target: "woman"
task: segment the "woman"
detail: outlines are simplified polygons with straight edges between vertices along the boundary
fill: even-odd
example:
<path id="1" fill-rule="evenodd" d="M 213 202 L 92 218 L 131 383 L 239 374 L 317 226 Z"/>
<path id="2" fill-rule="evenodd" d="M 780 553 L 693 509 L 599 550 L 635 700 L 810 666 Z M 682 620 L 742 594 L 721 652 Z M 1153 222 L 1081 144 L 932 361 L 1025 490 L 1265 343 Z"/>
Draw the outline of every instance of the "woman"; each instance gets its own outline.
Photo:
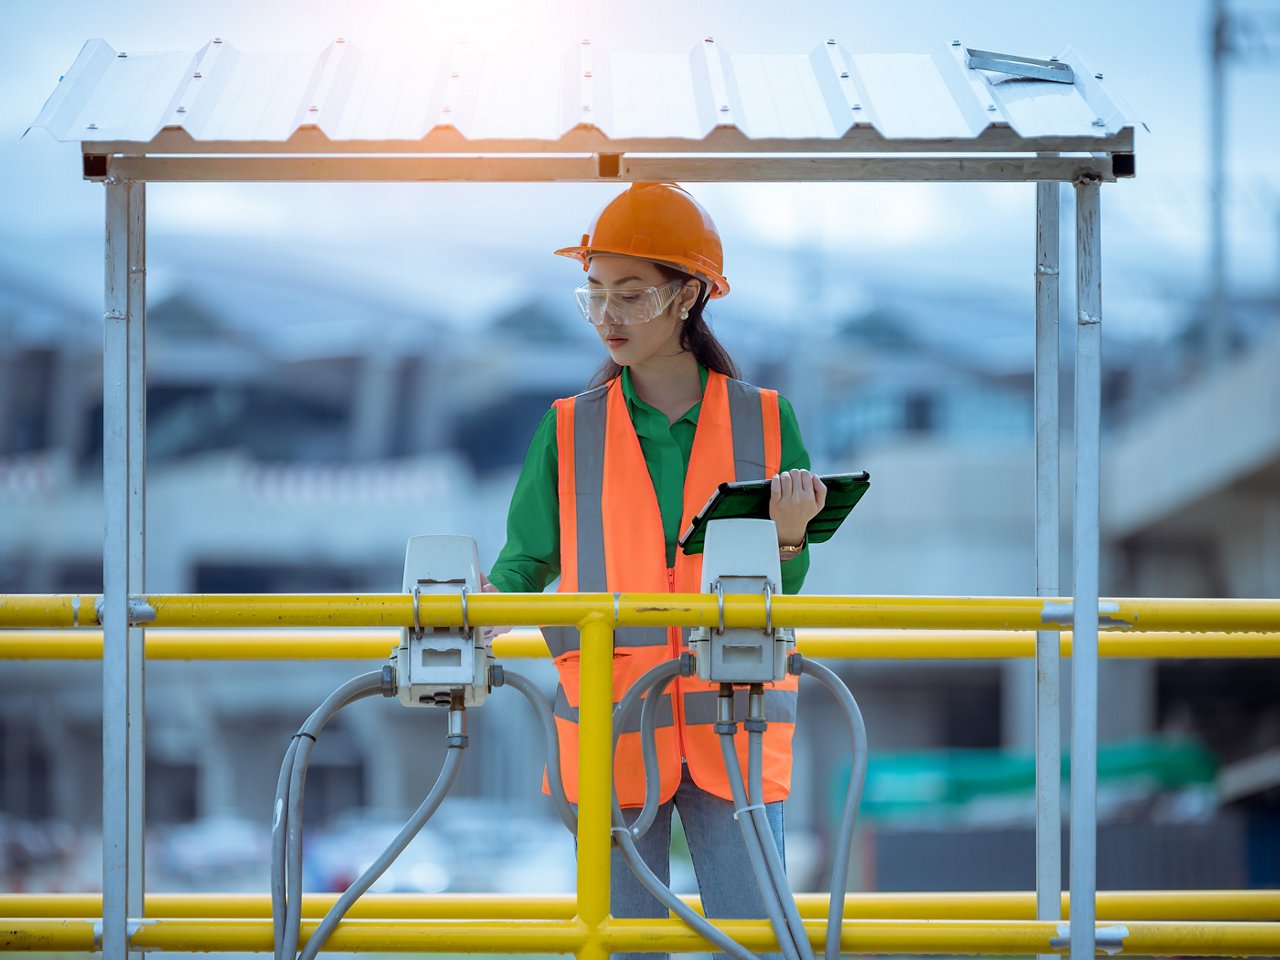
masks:
<path id="1" fill-rule="evenodd" d="M 579 306 L 609 352 L 586 393 L 556 402 L 536 430 L 511 502 L 507 542 L 488 577 L 501 592 L 537 592 L 559 574 L 562 592 L 701 592 L 701 558 L 677 552 L 677 537 L 721 481 L 772 478 L 770 516 L 777 524 L 783 592 L 798 592 L 808 568 L 805 528 L 825 503 L 825 486 L 812 474 L 793 411 L 784 399 L 738 380 L 737 367 L 702 318 L 706 302 L 727 294 L 719 235 L 706 211 L 683 189 L 671 183 L 636 183 L 601 210 L 580 245 L 555 251 L 582 262 L 588 281 L 576 291 Z M 716 687 L 681 677 L 668 690 L 659 719 L 658 739 L 662 805 L 654 825 L 638 843 L 641 854 L 664 883 L 669 879 L 670 812 L 679 809 L 708 917 L 764 917 L 763 905 L 755 885 L 733 807 L 714 724 Z M 782 801 L 789 791 L 795 703 L 795 677 L 767 692 L 763 799 L 778 847 L 783 848 Z M 578 632 L 570 628 L 543 628 L 561 679 L 555 703 L 565 790 L 571 802 L 577 799 Z M 679 654 L 683 639 L 680 628 L 625 628 L 615 631 L 614 702 L 647 668 Z M 615 759 L 615 783 L 621 805 L 634 817 L 645 798 L 638 732 L 623 732 Z M 667 911 L 639 885 L 615 850 L 611 880 L 613 916 L 666 917 Z"/>

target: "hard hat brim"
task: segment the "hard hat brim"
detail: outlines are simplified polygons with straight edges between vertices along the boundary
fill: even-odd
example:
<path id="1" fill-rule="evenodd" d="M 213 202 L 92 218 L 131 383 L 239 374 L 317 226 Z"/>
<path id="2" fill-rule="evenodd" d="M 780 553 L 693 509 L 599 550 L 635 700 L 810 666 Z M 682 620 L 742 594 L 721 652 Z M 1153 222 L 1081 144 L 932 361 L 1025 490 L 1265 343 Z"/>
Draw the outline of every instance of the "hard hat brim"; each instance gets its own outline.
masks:
<path id="1" fill-rule="evenodd" d="M 728 294 L 730 287 L 725 277 L 689 259 L 677 257 L 649 257 L 639 256 L 632 252 L 603 246 L 585 246 L 579 245 L 557 249 L 553 253 L 577 260 L 582 264 L 584 270 L 588 269 L 588 257 L 595 255 L 606 255 L 623 256 L 672 266 L 704 280 L 710 288 L 709 299 L 718 299 Z"/>

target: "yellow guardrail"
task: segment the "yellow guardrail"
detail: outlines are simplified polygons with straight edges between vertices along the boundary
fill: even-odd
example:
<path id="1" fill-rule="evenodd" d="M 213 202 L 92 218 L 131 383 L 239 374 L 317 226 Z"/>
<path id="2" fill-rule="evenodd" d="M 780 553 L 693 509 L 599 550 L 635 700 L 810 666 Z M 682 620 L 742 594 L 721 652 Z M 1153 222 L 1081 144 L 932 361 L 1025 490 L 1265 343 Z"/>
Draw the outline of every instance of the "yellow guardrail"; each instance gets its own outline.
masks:
<path id="1" fill-rule="evenodd" d="M 815 596 L 786 595 L 772 598 L 772 618 L 776 626 L 797 627 L 951 630 L 1059 630 L 1070 627 L 1074 611 L 1070 598 L 991 597 Z M 710 594 L 486 594 L 470 594 L 464 611 L 471 625 L 533 624 L 579 626 L 596 617 L 617 626 L 717 626 L 722 613 L 726 627 L 763 627 L 766 603 L 764 597 L 729 595 L 720 599 Z M 407 594 L 329 595 L 178 594 L 138 597 L 149 627 L 407 627 L 413 624 L 413 600 Z M 1102 630 L 1185 632 L 1280 632 L 1280 599 L 1140 599 L 1101 599 L 1098 614 Z M 63 628 L 98 625 L 95 595 L 4 595 L 0 597 L 0 628 Z M 423 596 L 419 607 L 423 626 L 455 626 L 463 623 L 464 605 L 458 597 Z"/>
<path id="2" fill-rule="evenodd" d="M 484 894 L 369 894 L 357 900 L 347 915 L 353 919 L 380 920 L 486 919 L 493 920 L 569 920 L 575 916 L 575 897 L 571 894 L 542 895 Z M 1196 920 L 1205 921 L 1280 920 L 1280 890 L 1098 891 L 1097 914 L 1098 920 Z M 845 894 L 845 915 L 849 918 L 987 920 L 1033 920 L 1036 912 L 1035 892 L 905 893 L 862 892 Z M 147 917 L 159 919 L 263 919 L 271 917 L 271 902 L 268 894 L 240 893 L 157 893 L 146 896 Z M 96 894 L 0 894 L 0 918 L 95 918 L 101 916 L 102 898 Z M 798 893 L 795 897 L 802 919 L 826 919 L 829 900 L 826 894 Z M 304 895 L 301 909 L 304 919 L 320 920 L 340 894 L 310 893 Z M 681 899 L 701 913 L 700 897 L 688 894 Z M 1070 894 L 1061 895 L 1062 916 L 1069 916 Z"/>
<path id="3" fill-rule="evenodd" d="M 610 920 L 595 930 L 581 920 L 347 920 L 339 926 L 325 946 L 333 951 L 390 952 L 561 953 L 604 957 L 615 951 L 660 951 L 683 952 L 709 949 L 710 945 L 678 920 Z M 845 919 L 841 941 L 842 953 L 933 955 L 980 954 L 1015 955 L 1062 953 L 1066 923 L 1043 921 Z M 1126 921 L 1122 924 L 1098 923 L 1099 942 L 1109 941 L 1129 956 L 1272 956 L 1280 954 L 1280 924 L 1249 922 Z M 137 922 L 129 938 L 130 950 L 271 952 L 273 942 L 272 921 L 235 919 L 198 920 L 157 918 Z M 98 921 L 84 918 L 9 920 L 0 927 L 0 950 L 92 952 L 98 949 Z M 717 927 L 752 951 L 777 950 L 776 939 L 767 921 L 718 920 Z M 822 949 L 826 921 L 803 921 L 811 946 Z M 302 923 L 302 942 L 318 927 L 318 920 Z"/>
<path id="4" fill-rule="evenodd" d="M 146 633 L 146 658 L 153 660 L 372 660 L 385 658 L 398 642 L 398 631 L 392 628 L 287 628 L 272 630 L 253 628 L 151 628 Z M 960 660 L 1030 659 L 1035 656 L 1036 633 L 1029 631 L 877 630 L 830 630 L 803 628 L 797 631 L 797 650 L 809 656 L 829 659 Z M 1280 658 L 1280 633 L 1172 632 L 1107 632 L 1099 635 L 1099 655 L 1105 658 Z M 102 658 L 102 633 L 99 627 L 73 629 L 0 629 L 0 660 L 93 660 Z M 495 638 L 492 647 L 498 659 L 546 658 L 550 655 L 539 632 L 522 628 Z M 1072 633 L 1061 631 L 1060 655 L 1072 656 Z"/>
<path id="5" fill-rule="evenodd" d="M 580 769 L 576 898 L 510 898 L 497 918 L 498 899 L 437 900 L 426 915 L 372 917 L 392 901 L 369 897 L 338 929 L 328 946 L 337 950 L 464 952 L 572 952 L 584 960 L 605 960 L 610 952 L 625 950 L 688 951 L 709 946 L 679 920 L 622 920 L 609 917 L 612 633 L 616 626 L 717 625 L 762 629 L 767 602 L 757 597 L 655 594 L 482 595 L 421 598 L 418 617 L 423 626 L 528 624 L 571 625 L 581 630 Z M 150 595 L 132 599 L 133 616 L 146 623 L 148 655 L 178 659 L 385 657 L 396 638 L 393 629 L 414 624 L 413 600 L 404 594 L 372 595 Z M 772 600 L 772 623 L 800 628 L 802 650 L 816 656 L 982 658 L 1033 655 L 1034 630 L 1069 630 L 1074 616 L 1070 600 L 1014 597 L 777 597 Z M 930 900 L 847 900 L 842 947 L 849 952 L 1040 954 L 1063 951 L 1063 925 L 1020 918 L 1031 909 L 1032 900 L 982 900 L 955 894 Z M 1099 603 L 1103 651 L 1112 656 L 1280 656 L 1280 600 L 1120 600 Z M 1221 891 L 1213 909 L 1185 895 L 1147 894 L 1148 900 L 1115 900 L 1106 935 L 1133 954 L 1280 955 L 1280 924 L 1254 921 L 1277 913 L 1274 899 L 1250 897 L 1246 891 Z M 12 658 L 101 657 L 102 645 L 94 595 L 0 596 L 0 652 Z M 198 903 L 187 903 L 185 916 L 161 915 L 163 899 L 153 896 L 130 937 L 130 949 L 270 951 L 273 933 L 258 901 L 221 900 L 236 916 L 197 914 Z M 10 917 L 0 927 L 0 949 L 94 951 L 97 914 L 73 916 L 70 902 L 61 916 Z M 717 926 L 753 950 L 777 949 L 774 935 L 766 921 L 717 921 Z M 498 656 L 546 656 L 545 644 L 530 630 L 494 642 Z M 825 935 L 821 897 L 804 897 L 807 933 L 816 946 Z M 310 898 L 304 936 L 314 929 L 325 898 Z M 861 907 L 900 914 L 858 917 Z M 50 901 L 27 901 L 33 912 L 58 903 Z M 277 636 L 268 640 L 246 628 L 268 628 Z M 1161 919 L 1139 918 L 1144 910 L 1157 911 Z"/>

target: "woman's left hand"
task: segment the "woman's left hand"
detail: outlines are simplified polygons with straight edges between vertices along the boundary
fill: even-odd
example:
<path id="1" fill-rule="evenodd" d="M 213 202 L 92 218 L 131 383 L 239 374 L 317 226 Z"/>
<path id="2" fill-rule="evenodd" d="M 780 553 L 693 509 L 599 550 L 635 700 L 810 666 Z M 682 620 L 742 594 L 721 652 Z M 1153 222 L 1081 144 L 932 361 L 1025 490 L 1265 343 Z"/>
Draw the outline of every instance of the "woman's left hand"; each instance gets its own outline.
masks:
<path id="1" fill-rule="evenodd" d="M 798 546 L 804 539 L 809 521 L 825 507 L 827 488 L 818 476 L 805 469 L 794 469 L 776 475 L 772 478 L 769 514 L 777 526 L 779 546 Z"/>
<path id="2" fill-rule="evenodd" d="M 486 646 L 490 644 L 494 637 L 510 632 L 514 628 L 510 626 L 485 626 L 482 628 L 483 640 Z M 480 576 L 482 587 L 482 592 L 487 593 L 497 593 L 501 591 L 481 572 Z"/>

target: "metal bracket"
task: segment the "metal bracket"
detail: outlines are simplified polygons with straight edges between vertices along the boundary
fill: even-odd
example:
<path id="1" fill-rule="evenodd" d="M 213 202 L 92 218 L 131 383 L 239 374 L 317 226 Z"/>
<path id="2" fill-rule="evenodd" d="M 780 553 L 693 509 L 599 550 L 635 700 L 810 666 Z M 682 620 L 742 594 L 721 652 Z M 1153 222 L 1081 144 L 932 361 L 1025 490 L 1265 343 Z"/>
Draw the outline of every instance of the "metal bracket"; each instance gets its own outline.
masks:
<path id="1" fill-rule="evenodd" d="M 128 943 L 129 953 L 155 951 L 162 948 L 156 947 L 139 947 L 131 943 L 133 937 L 145 926 L 149 926 L 155 923 L 155 919 L 135 918 L 127 918 L 126 923 L 126 939 Z M 94 952 L 101 952 L 103 945 L 103 920 L 99 918 L 91 921 L 94 943 Z"/>
<path id="2" fill-rule="evenodd" d="M 1095 948 L 1111 956 L 1122 952 L 1124 947 L 1124 940 L 1129 934 L 1129 928 L 1121 924 L 1095 927 Z M 1071 945 L 1069 922 L 1061 922 L 1057 928 L 1059 936 L 1050 939 L 1050 947 L 1055 950 L 1069 950 Z"/>
<path id="3" fill-rule="evenodd" d="M 716 632 L 719 635 L 723 635 L 725 631 L 725 603 L 722 583 L 718 578 L 714 584 L 714 588 L 717 598 L 719 623 Z"/>
<path id="4" fill-rule="evenodd" d="M 1045 625 L 1075 626 L 1075 604 L 1073 600 L 1059 601 L 1052 599 L 1046 599 L 1041 610 L 1041 620 Z M 1113 628 L 1128 629 L 1133 627 L 1132 622 L 1118 615 L 1120 608 L 1119 602 L 1100 600 L 1098 604 L 1098 625 L 1100 629 Z"/>
<path id="5" fill-rule="evenodd" d="M 1066 63 L 1054 60 L 1044 60 L 988 51 L 966 48 L 966 65 L 970 68 L 1007 74 L 1014 77 L 1069 84 L 1074 84 L 1075 77 L 1072 68 Z"/>
<path id="6" fill-rule="evenodd" d="M 154 622 L 157 618 L 157 612 L 145 596 L 132 595 L 128 598 L 126 607 L 128 623 L 131 627 Z M 102 625 L 105 606 L 105 598 L 101 595 L 97 595 L 94 602 L 95 616 L 98 624 Z M 78 617 L 78 604 L 75 609 Z"/>
<path id="7" fill-rule="evenodd" d="M 771 580 L 765 580 L 764 589 L 766 617 L 765 634 L 769 636 L 773 636 L 772 615 L 772 600 L 773 586 Z"/>
<path id="8" fill-rule="evenodd" d="M 420 618 L 420 585 L 415 585 L 412 592 L 413 604 L 413 628 L 417 636 L 424 634 Z M 468 606 L 468 590 L 465 585 L 461 588 L 462 622 L 462 631 L 469 639 L 473 637 L 473 632 L 469 623 Z"/>

